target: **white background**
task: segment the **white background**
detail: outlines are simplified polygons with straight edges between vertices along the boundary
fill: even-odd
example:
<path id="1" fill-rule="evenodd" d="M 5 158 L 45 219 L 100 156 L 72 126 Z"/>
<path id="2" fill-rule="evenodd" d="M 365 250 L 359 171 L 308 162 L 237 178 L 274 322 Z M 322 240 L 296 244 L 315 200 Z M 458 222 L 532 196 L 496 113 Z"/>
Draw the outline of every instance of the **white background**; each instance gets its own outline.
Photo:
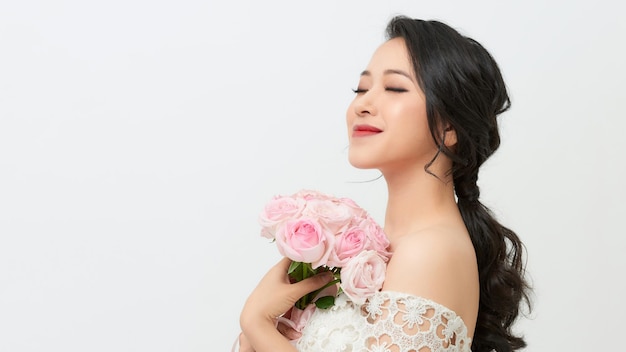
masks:
<path id="1" fill-rule="evenodd" d="M 624 153 L 625 51 L 626 23 L 616 1 L 475 1 L 469 2 L 405 1 L 373 2 L 355 1 L 153 1 L 129 0 L 91 1 L 3 1 L 0 6 L 0 351 L 227 351 L 238 334 L 238 314 L 249 291 L 278 257 L 276 248 L 260 237 L 257 216 L 271 196 L 309 188 L 352 198 L 382 221 L 386 196 L 383 180 L 359 183 L 377 177 L 377 172 L 352 169 L 347 161 L 344 113 L 359 75 L 374 49 L 382 42 L 385 24 L 395 14 L 443 21 L 480 41 L 498 60 L 512 95 L 513 108 L 501 117 L 503 144 L 481 173 L 482 199 L 504 224 L 514 229 L 527 245 L 529 275 L 535 288 L 533 314 L 517 326 L 527 337 L 529 351 L 601 351 L 622 344 L 625 258 Z"/>

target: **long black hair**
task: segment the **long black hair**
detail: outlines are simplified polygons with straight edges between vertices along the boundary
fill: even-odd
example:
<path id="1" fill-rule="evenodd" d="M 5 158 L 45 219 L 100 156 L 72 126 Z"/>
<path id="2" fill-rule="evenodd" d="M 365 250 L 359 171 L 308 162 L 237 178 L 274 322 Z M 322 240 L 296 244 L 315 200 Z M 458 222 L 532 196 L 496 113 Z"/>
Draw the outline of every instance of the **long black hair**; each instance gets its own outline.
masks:
<path id="1" fill-rule="evenodd" d="M 500 139 L 496 117 L 510 108 L 510 99 L 498 65 L 486 49 L 476 41 L 461 34 L 449 26 L 438 21 L 427 21 L 398 16 L 390 21 L 386 30 L 388 39 L 399 38 L 404 39 L 420 87 L 425 94 L 427 115 L 431 135 L 439 147 L 440 152 L 452 159 L 451 172 L 458 201 L 458 207 L 471 238 L 477 257 L 480 285 L 480 298 L 478 315 L 472 343 L 472 351 L 514 351 L 527 346 L 524 337 L 513 334 L 512 327 L 520 312 L 520 307 L 525 301 L 530 311 L 529 286 L 525 278 L 523 244 L 515 233 L 498 222 L 487 207 L 479 201 L 479 188 L 477 184 L 479 168 L 499 147 Z M 456 132 L 457 142 L 451 151 L 444 143 L 444 128 L 452 128 Z"/>

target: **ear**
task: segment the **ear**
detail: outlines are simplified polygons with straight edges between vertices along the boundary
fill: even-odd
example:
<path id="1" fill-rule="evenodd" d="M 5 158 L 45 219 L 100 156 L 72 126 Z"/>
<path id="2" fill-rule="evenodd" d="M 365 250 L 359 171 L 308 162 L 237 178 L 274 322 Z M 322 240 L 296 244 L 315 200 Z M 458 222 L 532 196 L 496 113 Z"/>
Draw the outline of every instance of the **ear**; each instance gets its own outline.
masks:
<path id="1" fill-rule="evenodd" d="M 453 127 L 449 125 L 444 129 L 444 133 L 445 137 L 444 142 L 445 146 L 449 148 L 454 147 L 457 143 L 457 136 L 456 132 Z"/>

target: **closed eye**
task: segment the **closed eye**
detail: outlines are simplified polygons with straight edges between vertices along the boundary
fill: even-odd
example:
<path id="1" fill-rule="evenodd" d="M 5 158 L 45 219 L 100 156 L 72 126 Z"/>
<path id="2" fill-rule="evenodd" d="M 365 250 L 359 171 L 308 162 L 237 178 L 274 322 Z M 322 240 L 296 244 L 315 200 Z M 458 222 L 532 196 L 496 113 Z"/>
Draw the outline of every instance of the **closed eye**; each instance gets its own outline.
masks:
<path id="1" fill-rule="evenodd" d="M 384 89 L 387 91 L 398 93 L 408 92 L 408 90 L 403 88 L 389 87 L 388 87 Z M 358 88 L 356 89 L 352 89 L 352 91 L 356 94 L 360 94 L 365 93 L 369 90 L 365 89 Z"/>
<path id="2" fill-rule="evenodd" d="M 400 93 L 407 92 L 408 92 L 408 90 L 403 88 L 389 87 L 388 87 L 384 89 L 387 91 L 394 92 Z"/>

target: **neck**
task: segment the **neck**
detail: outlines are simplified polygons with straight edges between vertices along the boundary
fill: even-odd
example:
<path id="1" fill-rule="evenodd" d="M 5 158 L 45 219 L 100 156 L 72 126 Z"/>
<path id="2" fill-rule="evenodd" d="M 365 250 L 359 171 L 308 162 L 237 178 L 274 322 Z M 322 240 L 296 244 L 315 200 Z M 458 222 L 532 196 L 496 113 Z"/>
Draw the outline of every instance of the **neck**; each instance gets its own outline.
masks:
<path id="1" fill-rule="evenodd" d="M 442 215 L 454 211 L 458 211 L 454 197 L 454 189 L 451 176 L 443 176 L 444 172 L 434 172 L 439 178 L 427 173 L 422 167 L 400 173 L 384 175 L 388 189 L 388 200 L 385 218 L 384 230 L 391 241 L 401 236 L 417 232 L 441 221 Z"/>

